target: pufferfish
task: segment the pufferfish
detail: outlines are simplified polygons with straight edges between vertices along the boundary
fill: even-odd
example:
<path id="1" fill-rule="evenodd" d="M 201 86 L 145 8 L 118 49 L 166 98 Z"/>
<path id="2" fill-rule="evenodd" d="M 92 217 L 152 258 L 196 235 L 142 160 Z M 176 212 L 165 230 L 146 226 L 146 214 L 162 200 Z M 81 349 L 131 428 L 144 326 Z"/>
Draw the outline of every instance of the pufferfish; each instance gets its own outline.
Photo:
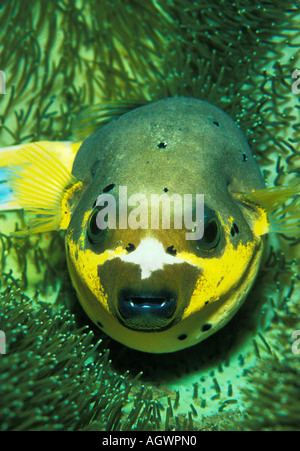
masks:
<path id="1" fill-rule="evenodd" d="M 28 215 L 30 227 L 27 233 L 38 233 L 61 229 L 65 230 L 65 245 L 68 269 L 79 300 L 88 317 L 107 335 L 130 348 L 149 353 L 168 353 L 192 346 L 206 339 L 227 324 L 244 302 L 256 278 L 264 253 L 266 235 L 270 232 L 299 232 L 299 214 L 295 212 L 295 200 L 299 192 L 299 185 L 266 189 L 264 179 L 243 133 L 229 116 L 212 104 L 194 98 L 174 97 L 153 102 L 130 111 L 100 128 L 81 143 L 43 142 L 3 149 L 0 153 L 0 165 L 12 192 L 2 203 L 2 209 L 24 208 Z M 170 211 L 175 213 L 171 195 L 204 194 L 204 206 L 202 218 L 202 236 L 197 239 L 186 239 L 186 229 L 175 228 L 172 222 L 169 228 L 151 226 L 150 214 L 145 218 L 145 207 L 155 192 L 162 212 L 163 196 L 169 196 Z M 108 194 L 114 199 L 116 228 L 111 226 L 113 222 L 107 220 L 106 227 L 100 227 L 97 219 L 108 203 L 99 204 L 98 199 L 103 194 Z M 121 215 L 121 187 L 131 200 L 126 207 L 128 216 Z M 146 204 L 133 203 L 135 194 L 142 194 Z M 136 227 L 128 227 L 130 214 L 134 214 Z M 289 222 L 285 217 L 292 213 Z"/>

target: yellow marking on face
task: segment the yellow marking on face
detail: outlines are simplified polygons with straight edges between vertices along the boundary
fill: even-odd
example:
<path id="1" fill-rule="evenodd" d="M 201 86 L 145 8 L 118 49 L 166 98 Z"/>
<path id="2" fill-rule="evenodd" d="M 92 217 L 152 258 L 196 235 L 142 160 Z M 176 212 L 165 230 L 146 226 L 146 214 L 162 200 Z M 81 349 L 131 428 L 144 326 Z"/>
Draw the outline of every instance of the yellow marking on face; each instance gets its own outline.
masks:
<path id="1" fill-rule="evenodd" d="M 190 302 L 183 315 L 183 319 L 202 309 L 207 301 L 212 302 L 216 301 L 238 283 L 248 265 L 254 250 L 255 244 L 249 242 L 246 246 L 241 244 L 235 250 L 231 243 L 227 242 L 225 251 L 221 258 L 200 258 L 193 254 L 185 252 L 178 254 L 179 258 L 202 269 L 203 273 L 198 280 Z"/>
<path id="2" fill-rule="evenodd" d="M 70 204 L 79 192 L 82 190 L 83 184 L 82 182 L 77 182 L 65 191 L 62 196 L 61 203 L 61 221 L 59 227 L 59 229 L 63 230 L 67 229 L 70 223 L 72 213 L 72 209 L 70 206 Z"/>
<path id="3" fill-rule="evenodd" d="M 254 235 L 260 237 L 270 232 L 270 222 L 268 216 L 267 209 L 265 205 L 259 205 L 259 203 L 251 202 L 252 197 L 259 197 L 259 193 L 264 199 L 263 193 L 267 192 L 267 198 L 269 193 L 272 197 L 272 189 L 267 189 L 255 192 L 248 195 L 233 193 L 233 197 L 237 199 L 240 207 L 245 218 Z M 275 199 L 271 198 L 270 202 L 276 202 L 276 196 Z M 271 193 L 268 192 L 271 191 Z"/>
<path id="4" fill-rule="evenodd" d="M 122 249 L 122 247 L 119 247 L 114 250 L 107 250 L 103 253 L 99 255 L 88 249 L 82 250 L 79 249 L 77 244 L 70 240 L 68 243 L 70 250 L 70 257 L 74 263 L 76 260 L 76 269 L 83 280 L 89 287 L 89 288 L 106 309 L 109 311 L 107 299 L 107 295 L 102 287 L 98 273 L 98 266 L 103 264 L 107 261 L 113 259 L 113 258 L 122 256 L 126 254 L 126 250 Z M 79 253 L 78 254 L 77 262 L 75 257 L 75 253 Z"/>
<path id="5" fill-rule="evenodd" d="M 260 214 L 255 222 L 254 221 L 253 228 L 253 233 L 257 236 L 261 236 L 267 234 L 270 230 L 270 225 L 268 220 L 266 211 L 263 208 L 257 207 L 257 209 L 259 213 Z"/>
<path id="6" fill-rule="evenodd" d="M 85 248 L 86 231 L 86 224 L 90 216 L 91 211 L 85 213 L 82 223 L 82 233 L 77 243 L 70 239 L 68 240 L 69 252 L 70 257 L 73 263 L 76 266 L 76 270 L 84 282 L 89 288 L 106 310 L 109 311 L 107 299 L 107 294 L 105 293 L 100 281 L 98 273 L 98 266 L 103 265 L 106 261 L 116 257 L 122 256 L 127 254 L 126 250 L 119 246 L 113 250 L 108 249 L 101 254 L 97 254 L 91 250 Z"/>
<path id="7" fill-rule="evenodd" d="M 189 304 L 185 310 L 182 319 L 186 318 L 195 313 L 203 308 L 207 302 L 211 303 L 217 301 L 238 283 L 245 271 L 251 259 L 257 244 L 257 240 L 250 242 L 245 245 L 241 243 L 235 248 L 229 239 L 230 235 L 230 230 L 234 221 L 234 217 L 230 217 L 227 224 L 221 223 L 225 231 L 226 243 L 224 252 L 221 257 L 213 257 L 207 258 L 199 257 L 193 253 L 185 252 L 178 254 L 178 258 L 202 269 L 202 273 L 197 282 Z"/>

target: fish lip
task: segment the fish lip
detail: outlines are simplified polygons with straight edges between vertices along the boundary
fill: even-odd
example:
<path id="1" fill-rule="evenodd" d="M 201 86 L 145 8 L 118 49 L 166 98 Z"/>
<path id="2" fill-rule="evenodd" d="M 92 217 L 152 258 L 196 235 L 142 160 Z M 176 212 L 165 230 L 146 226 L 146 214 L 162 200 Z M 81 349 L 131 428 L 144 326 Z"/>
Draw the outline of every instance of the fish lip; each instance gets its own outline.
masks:
<path id="1" fill-rule="evenodd" d="M 136 325 L 126 322 L 118 315 L 116 315 L 116 317 L 120 324 L 124 327 L 135 332 L 152 333 L 156 332 L 156 333 L 165 331 L 174 326 L 174 325 L 179 321 L 175 318 L 166 325 L 161 325 L 158 327 L 152 327 L 147 328 L 140 326 L 142 327 L 137 328 Z"/>
<path id="2" fill-rule="evenodd" d="M 174 292 L 166 291 L 161 291 L 157 293 L 149 292 L 137 292 L 130 290 L 121 290 L 118 296 L 118 309 L 116 313 L 116 316 L 119 322 L 124 326 L 132 330 L 147 332 L 161 331 L 167 329 L 173 325 L 176 318 L 174 315 L 177 305 L 177 297 Z"/>

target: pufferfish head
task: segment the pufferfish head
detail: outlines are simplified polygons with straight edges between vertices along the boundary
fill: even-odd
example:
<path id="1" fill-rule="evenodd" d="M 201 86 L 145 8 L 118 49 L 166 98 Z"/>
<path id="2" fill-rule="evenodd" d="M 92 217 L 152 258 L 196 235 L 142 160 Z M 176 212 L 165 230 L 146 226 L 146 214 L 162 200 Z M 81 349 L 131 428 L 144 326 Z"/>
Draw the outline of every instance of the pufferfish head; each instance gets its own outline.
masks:
<path id="1" fill-rule="evenodd" d="M 178 97 L 164 99 L 136 109 L 105 125 L 83 142 L 74 162 L 73 175 L 88 185 L 73 213 L 66 235 L 66 251 L 71 278 L 83 308 L 94 323 L 109 336 L 127 346 L 144 352 L 159 353 L 173 352 L 197 344 L 224 326 L 240 308 L 255 279 L 263 253 L 263 241 L 256 231 L 251 211 L 244 212 L 233 193 L 247 193 L 264 188 L 264 181 L 243 134 L 228 115 L 209 103 L 191 98 Z M 204 195 L 204 206 L 201 217 L 203 237 L 186 227 L 185 207 L 186 195 Z M 197 217 L 196 202 L 189 204 L 191 219 Z M 159 221 L 153 226 L 153 210 L 159 213 Z M 164 223 L 162 217 L 166 210 L 171 221 Z M 182 227 L 176 227 L 175 218 L 182 220 Z M 98 227 L 101 216 L 107 227 Z M 194 234 L 193 239 L 187 239 L 187 233 Z"/>

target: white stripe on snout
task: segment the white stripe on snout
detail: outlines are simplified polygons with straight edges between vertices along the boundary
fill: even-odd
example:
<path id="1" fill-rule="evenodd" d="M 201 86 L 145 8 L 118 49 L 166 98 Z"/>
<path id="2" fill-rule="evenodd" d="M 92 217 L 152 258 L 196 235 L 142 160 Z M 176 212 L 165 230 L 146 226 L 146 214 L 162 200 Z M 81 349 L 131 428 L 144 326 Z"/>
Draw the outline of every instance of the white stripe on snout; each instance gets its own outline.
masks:
<path id="1" fill-rule="evenodd" d="M 122 261 L 126 262 L 133 263 L 140 266 L 141 270 L 141 278 L 144 279 L 149 278 L 152 272 L 156 270 L 163 269 L 164 264 L 171 264 L 182 263 L 181 260 L 165 252 L 164 248 L 162 243 L 152 238 L 147 238 L 142 240 L 140 244 L 135 251 L 128 254 L 120 257 Z"/>

